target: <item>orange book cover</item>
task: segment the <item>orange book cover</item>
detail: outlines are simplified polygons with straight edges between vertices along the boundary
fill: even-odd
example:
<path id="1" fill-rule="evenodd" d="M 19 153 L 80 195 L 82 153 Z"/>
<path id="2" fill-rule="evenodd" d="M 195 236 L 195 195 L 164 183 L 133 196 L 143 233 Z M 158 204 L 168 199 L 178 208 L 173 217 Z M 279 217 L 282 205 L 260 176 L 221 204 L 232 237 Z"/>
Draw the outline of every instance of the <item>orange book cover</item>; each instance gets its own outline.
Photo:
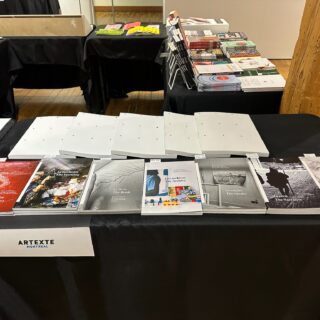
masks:
<path id="1" fill-rule="evenodd" d="M 17 199 L 30 178 L 40 161 L 11 161 L 9 162 L 4 162 L 0 163 L 0 213 L 10 213 Z"/>

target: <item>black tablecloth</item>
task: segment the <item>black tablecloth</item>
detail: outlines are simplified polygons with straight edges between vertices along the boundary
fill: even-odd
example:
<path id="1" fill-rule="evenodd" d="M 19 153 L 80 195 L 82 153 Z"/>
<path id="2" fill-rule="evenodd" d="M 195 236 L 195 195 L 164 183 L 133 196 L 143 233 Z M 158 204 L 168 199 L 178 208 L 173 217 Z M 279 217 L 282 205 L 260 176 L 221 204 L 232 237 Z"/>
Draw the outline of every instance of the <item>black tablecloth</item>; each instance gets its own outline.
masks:
<path id="1" fill-rule="evenodd" d="M 0 117 L 14 117 L 16 112 L 15 107 L 14 98 L 12 88 L 12 83 L 18 70 L 23 67 L 12 49 L 9 40 L 0 40 Z"/>
<path id="2" fill-rule="evenodd" d="M 0 2 L 0 15 L 14 15 L 35 14 L 60 14 L 60 6 L 58 0 L 5 0 Z"/>
<path id="3" fill-rule="evenodd" d="M 188 90 L 185 85 L 179 72 L 174 86 L 172 90 L 167 86 L 165 93 L 164 111 L 168 111 L 186 114 L 193 114 L 197 112 L 213 111 L 218 112 L 229 112 L 255 114 L 271 114 L 279 112 L 280 105 L 282 96 L 282 92 L 260 92 L 246 93 L 241 91 L 235 92 L 199 92 L 196 90 Z M 168 84 L 168 73 L 166 78 Z"/>
<path id="4" fill-rule="evenodd" d="M 92 83 L 90 93 L 91 100 L 90 107 L 92 111 L 98 113 L 103 112 L 110 97 L 123 97 L 129 92 L 137 90 L 146 91 L 163 90 L 162 62 L 159 56 L 164 47 L 164 42 L 166 38 L 166 30 L 163 24 L 160 25 L 161 32 L 159 36 L 99 36 L 93 33 L 87 38 L 85 53 L 85 60 L 91 74 Z"/>
<path id="5" fill-rule="evenodd" d="M 23 68 L 14 84 L 15 88 L 33 88 L 44 89 L 65 88 L 85 85 L 88 80 L 88 76 L 84 66 L 84 57 L 83 53 L 86 37 L 10 37 L 11 46 L 23 65 Z"/>
<path id="6" fill-rule="evenodd" d="M 0 314 L 3 319 L 100 319 L 121 320 L 126 319 L 151 320 L 210 320 L 214 319 L 229 320 L 318 320 L 320 316 L 320 216 L 208 215 L 197 217 L 142 217 L 137 215 L 117 216 L 93 216 L 91 220 L 91 231 L 96 258 L 54 258 L 24 259 L 0 258 Z M 304 115 L 256 115 L 251 117 L 273 156 L 300 155 L 304 153 L 320 153 L 320 118 Z M 14 144 L 13 140 L 22 133 L 32 121 L 18 123 L 13 131 L 20 130 L 19 134 L 5 137 L 7 144 Z"/>

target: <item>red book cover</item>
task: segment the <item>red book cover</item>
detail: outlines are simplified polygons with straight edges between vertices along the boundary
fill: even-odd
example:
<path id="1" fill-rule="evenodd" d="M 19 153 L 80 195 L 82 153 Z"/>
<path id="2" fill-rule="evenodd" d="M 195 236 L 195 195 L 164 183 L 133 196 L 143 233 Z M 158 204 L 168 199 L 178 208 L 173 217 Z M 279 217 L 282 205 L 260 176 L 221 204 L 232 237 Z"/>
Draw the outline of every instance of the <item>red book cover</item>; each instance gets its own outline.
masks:
<path id="1" fill-rule="evenodd" d="M 39 163 L 38 161 L 11 161 L 9 162 L 0 162 L 0 213 L 7 213 L 11 212 L 13 207 L 15 204 L 17 199 L 30 178 Z"/>

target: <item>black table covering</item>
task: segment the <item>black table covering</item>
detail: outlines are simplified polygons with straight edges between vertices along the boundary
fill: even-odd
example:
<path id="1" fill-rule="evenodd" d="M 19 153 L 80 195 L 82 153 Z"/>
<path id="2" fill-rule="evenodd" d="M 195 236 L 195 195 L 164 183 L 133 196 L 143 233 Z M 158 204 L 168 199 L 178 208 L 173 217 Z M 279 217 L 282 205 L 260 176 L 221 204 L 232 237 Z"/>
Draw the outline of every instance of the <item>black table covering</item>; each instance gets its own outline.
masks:
<path id="1" fill-rule="evenodd" d="M 0 15 L 15 15 L 36 14 L 60 14 L 60 6 L 58 0 L 5 0 L 0 2 Z"/>
<path id="2" fill-rule="evenodd" d="M 13 82 L 18 70 L 22 68 L 21 64 L 14 52 L 9 41 L 5 39 L 1 40 L 0 38 L 0 117 L 14 117 L 16 113 L 14 98 L 12 87 L 12 82 Z"/>
<path id="3" fill-rule="evenodd" d="M 14 84 L 15 88 L 31 88 L 46 89 L 65 88 L 79 86 L 85 86 L 88 80 L 88 76 L 84 66 L 83 57 L 83 53 L 86 37 L 79 36 L 77 37 L 55 36 L 57 37 L 10 37 L 11 46 L 23 65 L 23 69 L 20 73 Z"/>
<path id="4" fill-rule="evenodd" d="M 160 24 L 160 35 L 150 36 L 126 36 L 125 34 L 121 36 L 99 36 L 92 32 L 86 41 L 85 56 L 85 62 L 90 71 L 91 80 L 90 95 L 90 108 L 92 112 L 99 113 L 104 112 L 108 100 L 112 97 L 124 97 L 129 92 L 137 90 L 142 91 L 153 91 L 163 89 L 162 61 L 159 57 L 164 48 L 166 36 L 166 31 L 165 26 Z M 96 28 L 104 28 L 102 26 Z"/>
<path id="5" fill-rule="evenodd" d="M 187 89 L 179 72 L 172 90 L 167 86 L 165 93 L 164 111 L 168 111 L 185 114 L 193 114 L 196 112 L 229 112 L 255 114 L 275 114 L 279 112 L 280 105 L 282 96 L 282 92 L 258 92 L 246 93 L 241 91 L 233 92 L 198 92 L 196 89 L 192 90 Z M 168 84 L 168 73 L 166 78 Z"/>
<path id="6" fill-rule="evenodd" d="M 151 320 L 210 320 L 214 319 L 229 320 L 318 320 L 320 316 L 320 277 L 320 216 L 208 215 L 197 217 L 143 217 L 136 215 L 107 216 L 92 216 L 90 225 L 96 258 L 44 258 L 30 259 L 0 258 L 0 314 L 3 319 L 99 319 L 121 320 L 126 319 Z M 306 153 L 320 153 L 320 121 L 318 117 L 303 115 L 256 115 L 251 117 L 259 130 L 273 156 L 297 156 Z M 18 123 L 13 130 L 25 129 L 32 121 Z M 7 137 L 6 143 L 15 143 L 13 134 Z"/>

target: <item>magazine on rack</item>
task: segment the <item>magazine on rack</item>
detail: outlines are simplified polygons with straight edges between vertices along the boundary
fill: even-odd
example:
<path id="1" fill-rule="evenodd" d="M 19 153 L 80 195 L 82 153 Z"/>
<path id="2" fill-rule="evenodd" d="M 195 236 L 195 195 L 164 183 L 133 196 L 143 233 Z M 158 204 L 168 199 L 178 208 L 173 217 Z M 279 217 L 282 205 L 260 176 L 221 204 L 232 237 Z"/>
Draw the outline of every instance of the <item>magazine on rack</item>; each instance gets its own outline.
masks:
<path id="1" fill-rule="evenodd" d="M 228 213 L 235 214 L 239 213 L 244 214 L 248 213 L 257 214 L 259 213 L 264 214 L 266 213 L 266 207 L 264 199 L 261 195 L 255 180 L 250 169 L 247 158 L 215 158 L 213 159 L 197 160 L 199 167 L 203 192 L 205 201 L 203 205 L 203 211 L 206 213 Z"/>
<path id="2" fill-rule="evenodd" d="M 260 190 L 265 200 L 268 209 L 267 213 L 272 214 L 320 214 L 320 189 L 300 160 L 296 157 L 290 158 L 271 158 L 251 159 L 252 167 L 255 172 L 255 178 L 257 183 L 260 184 Z"/>
<path id="3" fill-rule="evenodd" d="M 204 199 L 201 188 L 198 165 L 193 161 L 188 161 L 184 162 L 151 162 L 145 164 L 144 188 L 142 202 L 142 215 L 202 215 L 202 203 Z"/>
<path id="4" fill-rule="evenodd" d="M 90 177 L 86 186 L 80 202 L 79 211 L 86 214 L 91 213 L 97 214 L 100 213 L 117 214 L 124 213 L 141 213 L 141 202 L 143 190 L 144 168 L 144 160 L 140 159 L 141 160 L 98 160 L 93 162 Z"/>
<path id="5" fill-rule="evenodd" d="M 35 214 L 68 213 L 76 212 L 80 201 L 85 184 L 87 180 L 92 160 L 90 159 L 71 159 L 47 158 L 42 160 L 20 195 L 13 209 L 14 213 L 23 215 L 27 214 L 31 215 Z"/>

